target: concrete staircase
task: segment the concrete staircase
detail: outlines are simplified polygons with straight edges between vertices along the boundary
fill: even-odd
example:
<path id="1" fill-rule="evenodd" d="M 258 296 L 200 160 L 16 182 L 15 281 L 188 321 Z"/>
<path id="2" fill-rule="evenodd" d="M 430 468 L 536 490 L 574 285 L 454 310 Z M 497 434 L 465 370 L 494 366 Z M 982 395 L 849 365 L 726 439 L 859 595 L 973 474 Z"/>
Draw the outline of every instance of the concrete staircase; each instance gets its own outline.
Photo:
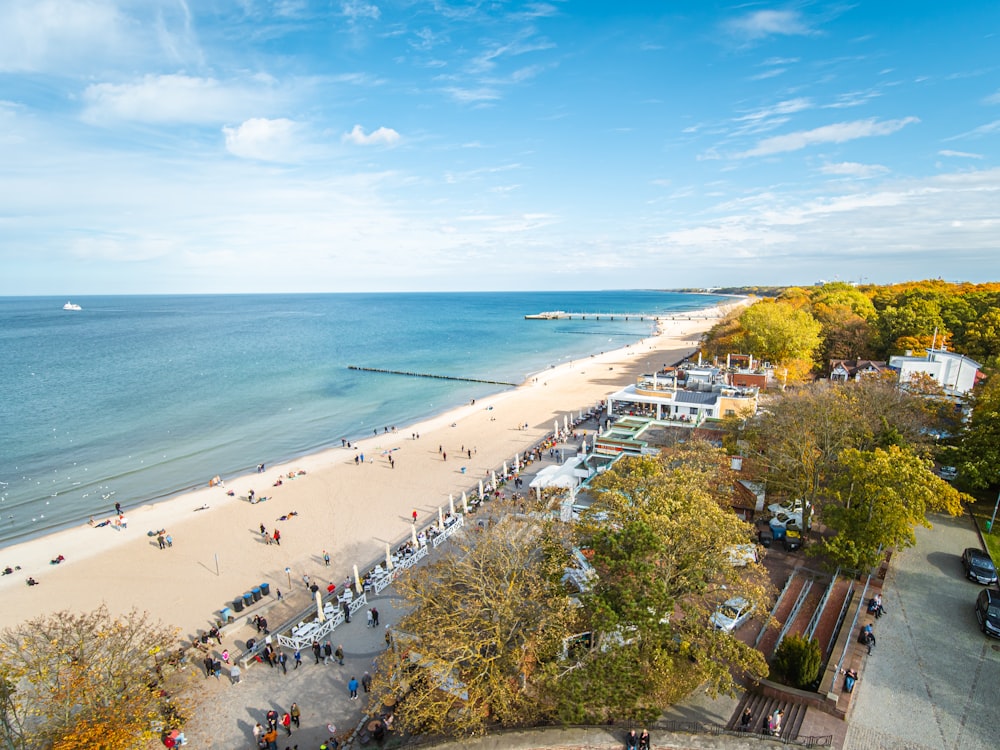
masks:
<path id="1" fill-rule="evenodd" d="M 797 740 L 808 706 L 789 700 L 769 697 L 760 693 L 748 692 L 743 695 L 732 716 L 727 723 L 726 728 L 732 731 L 741 731 L 741 718 L 745 708 L 749 707 L 753 717 L 749 731 L 758 734 L 768 735 L 767 723 L 768 717 L 776 710 L 784 711 L 780 738 L 787 741 Z"/>

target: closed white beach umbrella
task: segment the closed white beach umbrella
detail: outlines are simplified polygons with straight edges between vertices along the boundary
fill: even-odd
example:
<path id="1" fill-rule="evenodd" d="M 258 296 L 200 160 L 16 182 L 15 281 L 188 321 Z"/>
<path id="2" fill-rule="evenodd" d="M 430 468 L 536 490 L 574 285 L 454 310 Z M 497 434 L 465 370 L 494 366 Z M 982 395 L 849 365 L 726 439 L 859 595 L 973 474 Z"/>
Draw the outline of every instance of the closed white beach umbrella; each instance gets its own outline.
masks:
<path id="1" fill-rule="evenodd" d="M 324 622 L 326 618 L 324 613 L 321 593 L 318 589 L 315 593 L 316 606 L 317 612 L 317 620 L 320 622 Z"/>
<path id="2" fill-rule="evenodd" d="M 554 421 L 554 429 L 555 437 L 558 438 L 559 428 L 559 424 L 557 419 L 555 420 Z"/>
<path id="3" fill-rule="evenodd" d="M 514 473 L 518 473 L 520 469 L 520 464 L 519 453 L 515 453 L 514 459 L 513 461 Z"/>
<path id="4" fill-rule="evenodd" d="M 413 546 L 415 551 L 419 548 L 419 544 L 415 524 L 411 524 L 411 537 Z"/>
<path id="5" fill-rule="evenodd" d="M 491 470 L 491 489 L 494 490 L 498 487 L 496 472 Z"/>
<path id="6" fill-rule="evenodd" d="M 452 494 L 449 494 L 449 502 L 450 514 L 454 517 L 455 514 L 454 499 Z"/>
<path id="7" fill-rule="evenodd" d="M 468 508 L 467 496 L 465 490 L 462 493 L 462 498 L 463 510 L 465 514 L 468 514 L 469 509 Z"/>
<path id="8" fill-rule="evenodd" d="M 388 571 L 393 571 L 394 567 L 391 554 L 390 545 L 386 542 L 386 567 Z"/>
<path id="9" fill-rule="evenodd" d="M 569 420 L 568 415 L 564 415 L 563 424 L 563 428 L 565 432 L 569 432 Z"/>
<path id="10" fill-rule="evenodd" d="M 484 493 L 483 484 L 482 480 L 479 480 L 478 484 L 479 496 L 481 500 L 484 496 Z"/>
<path id="11" fill-rule="evenodd" d="M 443 530 L 444 528 L 443 508 L 440 505 L 438 509 L 439 523 L 439 528 Z"/>
<path id="12" fill-rule="evenodd" d="M 356 564 L 354 564 L 353 569 L 355 585 L 357 592 L 360 594 L 363 590 L 359 574 L 358 568 Z"/>
<path id="13" fill-rule="evenodd" d="M 502 465 L 502 476 L 506 478 L 508 474 L 508 467 L 506 461 L 504 461 Z"/>
<path id="14" fill-rule="evenodd" d="M 536 488 L 537 492 L 537 498 L 540 503 L 542 499 L 542 488 L 540 483 Z"/>

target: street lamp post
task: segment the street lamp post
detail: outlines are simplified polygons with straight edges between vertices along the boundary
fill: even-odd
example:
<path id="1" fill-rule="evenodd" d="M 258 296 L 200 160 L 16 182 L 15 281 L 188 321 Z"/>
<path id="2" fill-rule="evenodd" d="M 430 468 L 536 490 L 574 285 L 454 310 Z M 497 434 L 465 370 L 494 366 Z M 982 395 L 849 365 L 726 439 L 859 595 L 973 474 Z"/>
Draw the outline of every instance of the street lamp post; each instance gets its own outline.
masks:
<path id="1" fill-rule="evenodd" d="M 997 514 L 998 507 L 1000 507 L 1000 493 L 998 493 L 997 501 L 996 501 L 994 509 L 988 530 L 988 533 L 992 533 L 993 525 L 995 521 Z"/>
<path id="2" fill-rule="evenodd" d="M 286 566 L 285 571 L 287 576 L 288 582 L 288 589 L 291 590 L 290 575 L 290 568 Z"/>

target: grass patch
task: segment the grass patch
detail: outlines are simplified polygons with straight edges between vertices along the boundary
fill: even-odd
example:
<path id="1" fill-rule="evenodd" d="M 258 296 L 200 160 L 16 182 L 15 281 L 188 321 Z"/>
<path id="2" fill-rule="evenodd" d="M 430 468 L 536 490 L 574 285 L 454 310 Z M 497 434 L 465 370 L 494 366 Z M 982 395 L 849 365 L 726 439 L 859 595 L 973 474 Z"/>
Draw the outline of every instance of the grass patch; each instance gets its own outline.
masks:
<path id="1" fill-rule="evenodd" d="M 1000 514 L 998 514 L 997 520 L 992 529 L 991 533 L 986 533 L 986 526 L 989 521 L 992 514 L 992 508 L 990 514 L 985 516 L 978 515 L 974 516 L 975 520 L 978 525 L 984 539 L 989 553 L 996 564 L 1000 561 Z"/>

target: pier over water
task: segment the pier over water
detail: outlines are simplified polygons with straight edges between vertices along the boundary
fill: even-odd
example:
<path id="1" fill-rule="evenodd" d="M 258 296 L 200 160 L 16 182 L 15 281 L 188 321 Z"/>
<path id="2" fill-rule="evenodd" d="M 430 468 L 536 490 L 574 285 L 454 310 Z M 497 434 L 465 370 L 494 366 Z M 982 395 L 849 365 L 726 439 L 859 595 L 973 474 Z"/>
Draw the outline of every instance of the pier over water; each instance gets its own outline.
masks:
<path id="1" fill-rule="evenodd" d="M 366 367 L 362 366 L 348 365 L 348 370 L 414 377 L 428 378 L 455 381 L 467 382 L 516 387 L 516 383 L 477 378 L 448 375 L 402 371 L 390 369 Z"/>

